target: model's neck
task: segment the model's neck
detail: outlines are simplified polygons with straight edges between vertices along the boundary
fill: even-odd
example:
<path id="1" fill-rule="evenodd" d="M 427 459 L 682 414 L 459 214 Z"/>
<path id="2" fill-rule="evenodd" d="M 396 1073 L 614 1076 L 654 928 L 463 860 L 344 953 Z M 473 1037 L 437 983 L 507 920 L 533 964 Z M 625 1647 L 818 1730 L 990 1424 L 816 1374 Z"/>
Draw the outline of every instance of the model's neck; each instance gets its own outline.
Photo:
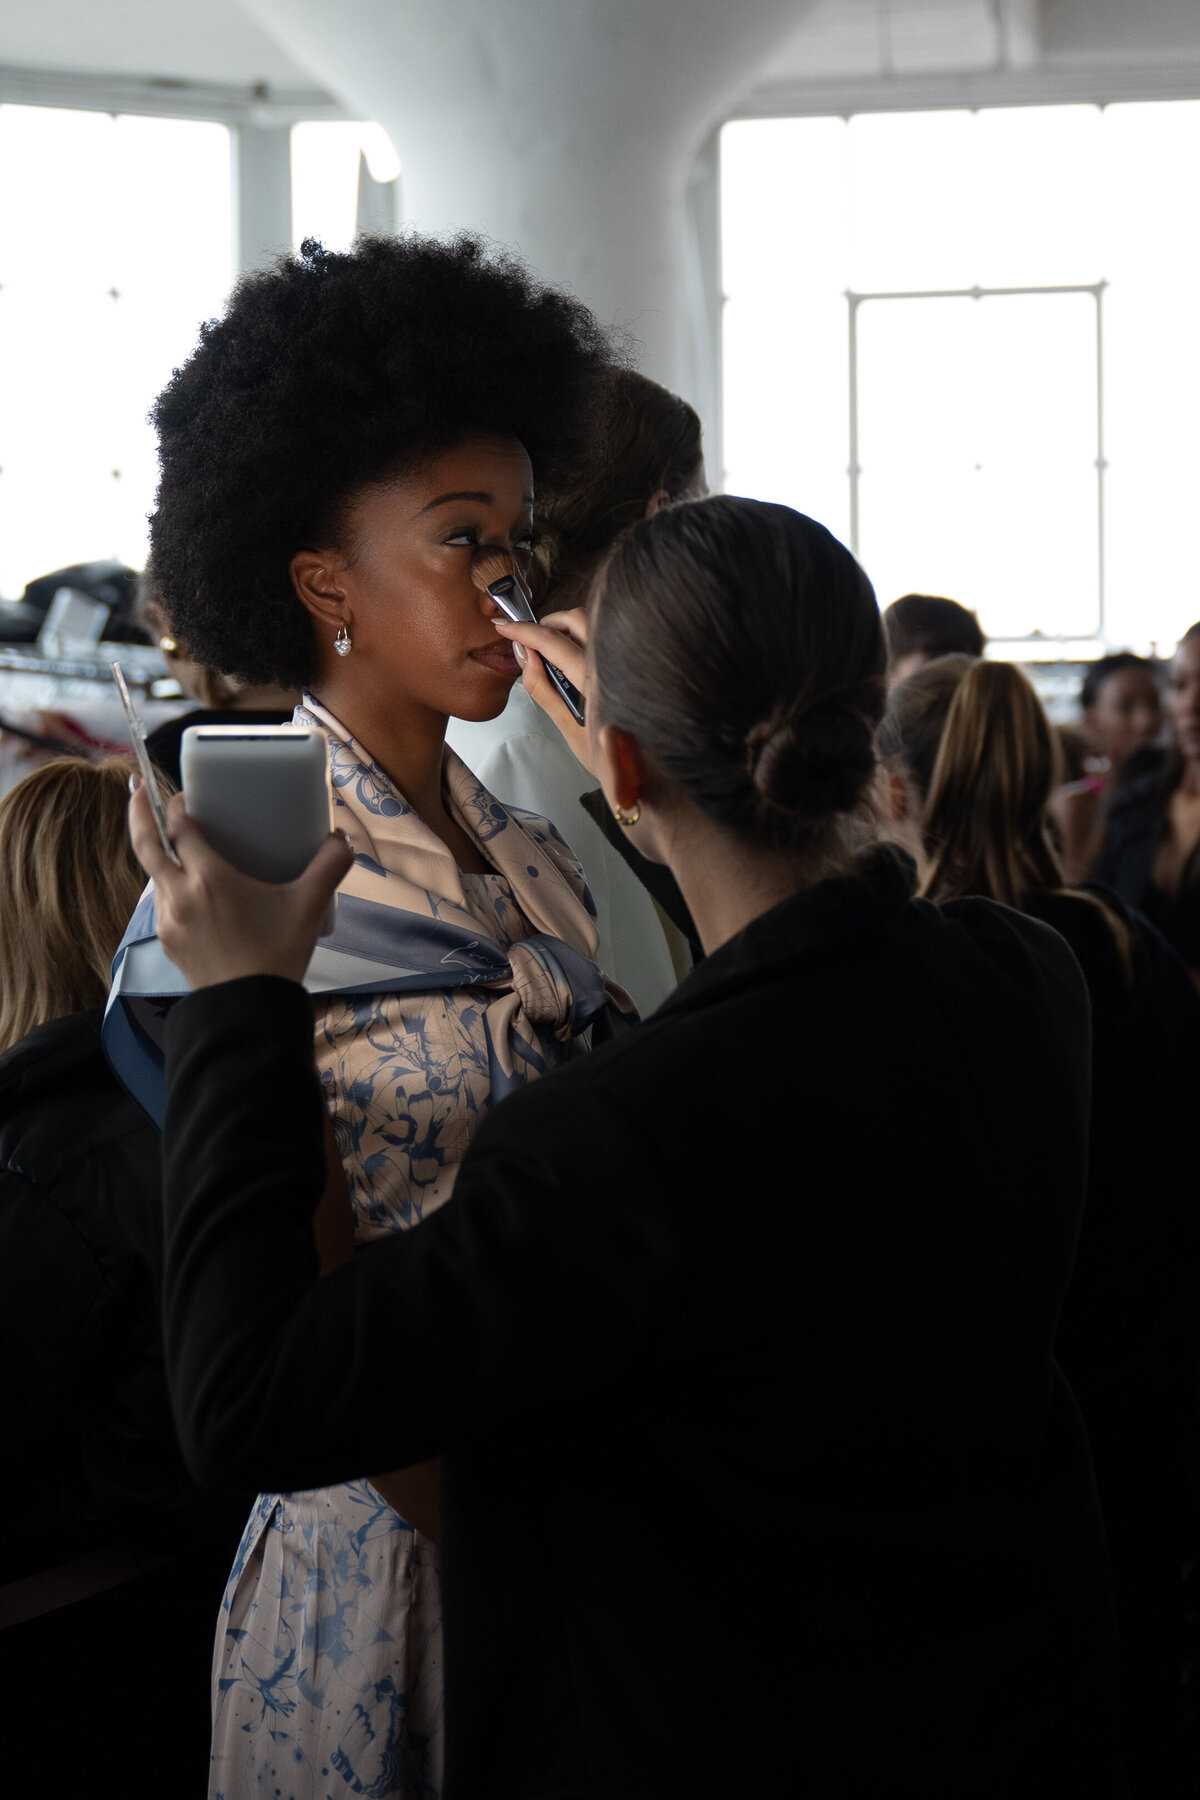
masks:
<path id="1" fill-rule="evenodd" d="M 394 700 L 371 694 L 349 684 L 328 680 L 312 690 L 314 697 L 360 745 L 364 753 L 384 772 L 425 824 L 451 848 L 462 867 L 474 866 L 478 855 L 464 855 L 463 834 L 445 807 L 442 780 L 447 716 L 421 708 L 396 706 Z"/>

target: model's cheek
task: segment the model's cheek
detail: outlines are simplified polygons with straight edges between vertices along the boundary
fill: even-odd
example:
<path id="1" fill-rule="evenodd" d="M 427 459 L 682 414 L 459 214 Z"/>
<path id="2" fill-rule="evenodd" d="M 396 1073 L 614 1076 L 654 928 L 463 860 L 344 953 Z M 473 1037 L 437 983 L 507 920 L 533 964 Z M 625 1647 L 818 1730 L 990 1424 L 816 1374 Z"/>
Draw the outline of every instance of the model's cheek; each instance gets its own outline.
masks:
<path id="1" fill-rule="evenodd" d="M 424 659 L 429 665 L 456 666 L 469 651 L 488 640 L 487 624 L 474 595 L 426 590 L 411 609 L 409 621 L 411 655 Z"/>

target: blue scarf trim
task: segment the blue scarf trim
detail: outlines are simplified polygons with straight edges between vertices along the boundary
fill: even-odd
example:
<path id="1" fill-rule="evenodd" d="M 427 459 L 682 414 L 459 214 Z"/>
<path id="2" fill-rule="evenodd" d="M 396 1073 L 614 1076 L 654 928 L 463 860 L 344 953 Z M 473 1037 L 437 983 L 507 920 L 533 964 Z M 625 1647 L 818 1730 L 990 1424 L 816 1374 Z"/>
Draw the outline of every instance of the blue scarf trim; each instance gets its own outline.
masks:
<path id="1" fill-rule="evenodd" d="M 318 942 L 302 984 L 313 995 L 421 992 L 476 986 L 506 986 L 513 981 L 510 960 L 485 938 L 448 923 L 353 896 L 340 895 L 334 932 Z M 113 960 L 111 989 L 102 1028 L 103 1045 L 111 1066 L 127 1090 L 161 1128 L 165 1111 L 164 1042 L 167 1013 L 189 990 L 182 974 L 167 958 L 157 938 L 153 892 L 146 891 L 135 910 Z M 565 1031 L 574 1038 L 591 1026 L 595 1043 L 612 1034 L 604 978 L 595 964 L 557 937 L 535 933 L 519 945 L 567 984 L 573 999 Z M 504 1072 L 488 1036 L 493 1103 L 521 1084 L 520 1079 Z"/>

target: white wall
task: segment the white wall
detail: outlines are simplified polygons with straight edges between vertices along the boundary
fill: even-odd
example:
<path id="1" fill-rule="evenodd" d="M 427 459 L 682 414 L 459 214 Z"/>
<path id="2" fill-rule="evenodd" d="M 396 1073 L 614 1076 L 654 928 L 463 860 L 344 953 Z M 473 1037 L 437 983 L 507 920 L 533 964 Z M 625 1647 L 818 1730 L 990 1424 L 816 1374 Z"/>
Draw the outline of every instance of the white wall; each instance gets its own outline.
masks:
<path id="1" fill-rule="evenodd" d="M 684 293 L 684 216 L 688 172 L 699 148 L 732 99 L 752 83 L 768 51 L 803 9 L 804 0 L 663 0 L 614 4 L 607 0 L 343 0 L 335 10 L 323 0 L 248 0 L 252 11 L 322 83 L 389 130 L 402 160 L 404 214 L 421 230 L 476 227 L 519 252 L 544 278 L 571 287 L 604 321 L 630 332 L 640 347 L 636 360 L 647 373 L 686 393 L 695 388 L 696 355 Z"/>

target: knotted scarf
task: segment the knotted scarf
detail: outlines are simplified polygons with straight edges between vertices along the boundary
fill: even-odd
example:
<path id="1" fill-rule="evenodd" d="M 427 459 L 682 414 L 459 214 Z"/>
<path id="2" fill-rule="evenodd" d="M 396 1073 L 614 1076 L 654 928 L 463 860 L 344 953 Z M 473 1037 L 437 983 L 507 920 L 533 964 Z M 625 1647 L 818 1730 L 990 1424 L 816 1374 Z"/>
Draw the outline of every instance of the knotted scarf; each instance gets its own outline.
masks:
<path id="1" fill-rule="evenodd" d="M 339 891 L 335 929 L 315 949 L 303 982 L 313 996 L 341 997 L 366 1040 L 378 1034 L 378 1017 L 366 997 L 416 995 L 438 990 L 475 989 L 484 1027 L 490 1103 L 546 1068 L 549 1045 L 555 1062 L 609 1034 L 615 1021 L 636 1017 L 624 992 L 604 979 L 594 962 L 597 939 L 590 900 L 579 865 L 551 823 L 498 803 L 449 749 L 445 752 L 443 784 L 447 807 L 506 885 L 531 933 L 507 944 L 498 943 L 469 901 L 453 854 L 420 818 L 389 778 L 331 714 L 306 695 L 294 723 L 325 731 L 329 746 L 333 825 L 346 833 L 356 858 Z M 104 1027 L 105 1048 L 117 1075 L 160 1124 L 164 1102 L 162 1044 L 166 1012 L 188 987 L 157 941 L 152 885 L 142 897 L 117 951 Z"/>

